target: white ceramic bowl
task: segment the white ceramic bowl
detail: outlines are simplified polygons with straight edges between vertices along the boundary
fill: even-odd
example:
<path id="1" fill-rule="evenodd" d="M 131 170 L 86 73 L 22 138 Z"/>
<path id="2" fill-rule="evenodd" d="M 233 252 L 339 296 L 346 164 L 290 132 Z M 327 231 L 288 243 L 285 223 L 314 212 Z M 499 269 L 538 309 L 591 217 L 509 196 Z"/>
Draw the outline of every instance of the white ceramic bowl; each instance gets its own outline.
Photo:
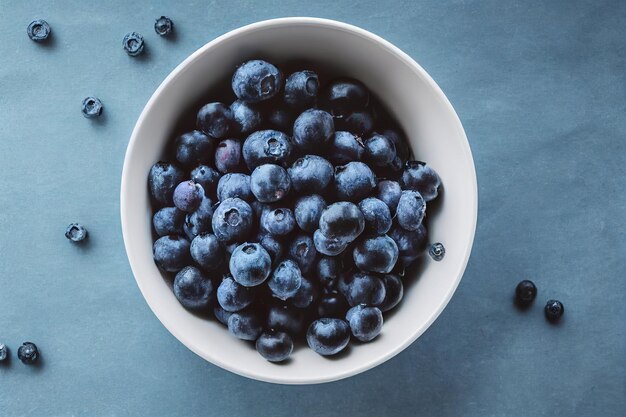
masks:
<path id="1" fill-rule="evenodd" d="M 341 379 L 369 369 L 393 357 L 412 343 L 429 327 L 445 307 L 458 285 L 468 261 L 473 241 L 477 217 L 477 184 L 471 152 L 462 126 L 453 108 L 439 87 L 419 65 L 399 49 L 376 35 L 348 24 L 318 18 L 285 18 L 260 22 L 234 30 L 210 42 L 191 55 L 166 78 L 147 103 L 133 131 L 125 158 L 121 187 L 121 218 L 124 241 L 130 264 L 140 290 L 156 316 L 173 335 L 199 356 L 223 368 L 244 376 L 273 383 L 296 384 L 320 383 Z M 376 94 L 397 118 L 410 139 L 411 146 L 418 159 L 426 161 L 439 172 L 445 188 L 436 215 L 430 219 L 430 240 L 443 242 L 447 253 L 443 261 L 435 262 L 425 255 L 421 276 L 406 289 L 404 300 L 384 326 L 381 335 L 373 342 L 350 347 L 350 351 L 339 359 L 327 359 L 306 348 L 297 349 L 288 363 L 277 365 L 266 361 L 248 344 L 236 339 L 222 326 L 189 313 L 180 305 L 152 260 L 151 210 L 147 185 L 147 175 L 150 168 L 162 155 L 166 143 L 171 139 L 182 111 L 207 94 L 216 83 L 229 78 L 237 64 L 256 57 L 282 62 L 294 59 L 304 59 L 321 64 L 325 69 L 361 80 Z"/>

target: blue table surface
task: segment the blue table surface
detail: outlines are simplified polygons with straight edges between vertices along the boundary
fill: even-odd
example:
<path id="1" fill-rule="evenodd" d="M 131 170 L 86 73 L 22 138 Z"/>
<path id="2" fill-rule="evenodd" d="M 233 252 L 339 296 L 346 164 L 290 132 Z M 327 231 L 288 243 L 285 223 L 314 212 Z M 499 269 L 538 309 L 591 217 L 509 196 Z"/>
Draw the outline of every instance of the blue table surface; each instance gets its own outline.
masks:
<path id="1" fill-rule="evenodd" d="M 12 348 L 13 361 L 0 367 L 0 416 L 9 416 L 365 416 L 625 416 L 626 157 L 626 1 L 471 1 L 268 1 L 35 1 L 0 1 L 0 341 Z M 146 101 L 165 76 L 188 55 L 219 34 L 258 20 L 293 15 L 328 17 L 355 24 L 383 36 L 415 58 L 441 86 L 460 115 L 473 150 L 479 182 L 480 213 L 474 249 L 465 276 L 451 302 L 433 326 L 413 345 L 385 364 L 353 378 L 319 386 L 280 386 L 244 379 L 203 361 L 171 336 L 151 312 L 137 288 L 124 251 L 119 218 L 120 173 L 130 133 Z M 540 287 L 536 306 L 522 313 L 510 301 L 516 282 L 529 277 Z M 122 36 L 131 30 L 145 34 L 149 55 L 144 59 L 131 59 L 121 49 Z M 52 43 L 39 46 L 26 37 L 26 26 L 34 18 L 45 18 L 53 28 Z M 39 367 L 25 367 L 14 357 L 18 346 L 26 339 L 38 343 L 43 355 Z M 88 121 L 80 115 L 80 103 L 86 95 L 100 96 L 106 106 L 101 122 Z M 92 235 L 87 246 L 72 245 L 62 236 L 66 225 L 76 220 L 85 224 Z M 548 298 L 559 298 L 567 308 L 562 324 L 553 326 L 544 321 L 542 307 Z M 176 39 L 159 39 L 153 30 L 154 19 L 165 13 L 175 21 Z"/>

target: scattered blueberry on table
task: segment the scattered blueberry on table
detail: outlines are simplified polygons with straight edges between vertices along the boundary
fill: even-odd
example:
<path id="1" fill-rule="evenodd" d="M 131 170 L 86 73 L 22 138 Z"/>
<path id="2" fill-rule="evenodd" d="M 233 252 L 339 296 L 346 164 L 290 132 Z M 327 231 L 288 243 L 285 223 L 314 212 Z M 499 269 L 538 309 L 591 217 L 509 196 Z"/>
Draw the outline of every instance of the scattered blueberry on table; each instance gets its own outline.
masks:
<path id="1" fill-rule="evenodd" d="M 544 308 L 545 317 L 546 317 L 548 321 L 554 323 L 558 322 L 561 318 L 565 311 L 564 306 L 561 302 L 557 300 L 552 299 L 548 300 Z"/>
<path id="2" fill-rule="evenodd" d="M 30 342 L 24 342 L 18 349 L 17 355 L 19 360 L 24 364 L 28 365 L 33 364 L 37 361 L 40 355 L 39 351 L 37 347 L 34 343 Z"/>
<path id="3" fill-rule="evenodd" d="M 6 345 L 2 343 L 0 343 L 0 362 L 1 362 L 5 361 L 8 357 L 9 351 L 8 353 L 8 349 Z"/>
<path id="4" fill-rule="evenodd" d="M 173 30 L 174 25 L 171 19 L 165 16 L 160 16 L 155 22 L 154 28 L 156 33 L 161 36 L 167 36 L 171 34 Z"/>
<path id="5" fill-rule="evenodd" d="M 30 39 L 36 42 L 42 42 L 48 39 L 51 34 L 51 29 L 49 25 L 46 21 L 41 19 L 38 19 L 33 21 L 28 25 L 27 29 L 27 33 Z"/>
<path id="6" fill-rule="evenodd" d="M 102 113 L 103 109 L 103 105 L 100 99 L 90 96 L 84 99 L 82 103 L 82 113 L 84 117 L 89 118 L 94 118 L 99 117 Z"/>
<path id="7" fill-rule="evenodd" d="M 134 57 L 140 55 L 144 50 L 144 39 L 142 35 L 136 32 L 129 32 L 124 36 L 123 41 L 123 47 L 126 52 L 130 56 Z"/>
<path id="8" fill-rule="evenodd" d="M 521 306 L 527 306 L 533 302 L 536 297 L 537 293 L 537 288 L 533 282 L 529 280 L 524 280 L 519 282 L 515 290 L 515 301 Z"/>
<path id="9" fill-rule="evenodd" d="M 65 233 L 65 237 L 71 241 L 76 243 L 80 242 L 84 240 L 88 237 L 88 232 L 86 228 L 78 223 L 71 223 L 66 229 Z"/>

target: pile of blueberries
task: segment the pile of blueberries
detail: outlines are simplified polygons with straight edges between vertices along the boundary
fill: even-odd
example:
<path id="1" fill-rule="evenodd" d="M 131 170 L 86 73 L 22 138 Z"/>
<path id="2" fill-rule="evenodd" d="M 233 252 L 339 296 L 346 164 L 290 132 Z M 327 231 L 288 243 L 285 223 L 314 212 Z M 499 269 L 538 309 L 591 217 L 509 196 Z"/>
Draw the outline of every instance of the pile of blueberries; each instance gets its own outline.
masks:
<path id="1" fill-rule="evenodd" d="M 153 247 L 154 260 L 161 270 L 175 274 L 173 292 L 183 306 L 191 310 L 209 311 L 238 338 L 256 342 L 256 350 L 268 361 L 284 361 L 292 353 L 294 340 L 304 335 L 309 346 L 320 355 L 335 355 L 347 347 L 351 336 L 364 343 L 373 340 L 381 331 L 384 313 L 400 303 L 403 293 L 402 272 L 422 255 L 428 242 L 424 221 L 427 203 L 437 197 L 441 184 L 438 174 L 425 163 L 411 160 L 410 150 L 401 130 L 362 82 L 347 78 L 332 79 L 323 86 L 317 73 L 307 70 L 293 72 L 285 79 L 279 68 L 263 60 L 252 60 L 239 65 L 232 78 L 232 89 L 237 98 L 229 105 L 217 101 L 205 105 L 197 112 L 197 129 L 176 137 L 171 162 L 158 162 L 150 169 L 148 183 L 155 209 L 153 224 L 156 237 Z"/>

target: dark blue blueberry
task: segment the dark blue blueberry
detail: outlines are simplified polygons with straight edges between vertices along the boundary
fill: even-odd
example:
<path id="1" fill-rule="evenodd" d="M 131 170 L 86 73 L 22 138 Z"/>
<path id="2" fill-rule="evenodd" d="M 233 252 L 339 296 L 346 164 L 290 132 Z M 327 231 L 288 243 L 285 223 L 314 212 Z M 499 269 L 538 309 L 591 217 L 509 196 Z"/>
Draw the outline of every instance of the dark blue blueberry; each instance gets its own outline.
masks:
<path id="1" fill-rule="evenodd" d="M 0 343 L 0 362 L 2 362 L 6 360 L 9 354 L 9 353 L 8 349 L 6 345 L 2 343 Z"/>
<path id="2" fill-rule="evenodd" d="M 219 102 L 213 102 L 205 105 L 198 111 L 196 122 L 198 129 L 215 138 L 223 138 L 228 134 L 233 124 L 233 114 L 229 106 Z"/>
<path id="3" fill-rule="evenodd" d="M 323 107 L 331 113 L 337 120 L 347 116 L 357 110 L 365 109 L 369 102 L 369 93 L 366 87 L 360 81 L 347 78 L 341 78 L 332 81 L 322 92 L 321 96 L 323 103 Z"/>
<path id="4" fill-rule="evenodd" d="M 236 100 L 230 106 L 233 116 L 234 124 L 233 126 L 236 133 L 241 134 L 249 134 L 257 130 L 260 126 L 262 122 L 262 118 L 260 110 L 250 104 L 240 100 Z"/>
<path id="5" fill-rule="evenodd" d="M 519 282 L 515 290 L 515 297 L 516 301 L 519 305 L 526 306 L 533 302 L 536 297 L 537 293 L 537 288 L 533 282 L 529 280 L 524 280 Z"/>
<path id="6" fill-rule="evenodd" d="M 183 234 L 183 226 L 185 219 L 185 212 L 180 211 L 175 207 L 165 207 L 156 212 L 153 217 L 153 224 L 155 232 L 160 236 L 164 236 L 172 234 Z"/>
<path id="7" fill-rule="evenodd" d="M 247 287 L 257 286 L 264 282 L 268 277 L 271 271 L 271 258 L 267 251 L 258 243 L 243 243 L 236 248 L 231 255 L 229 263 L 229 270 L 235 281 Z"/>
<path id="8" fill-rule="evenodd" d="M 350 330 L 346 321 L 336 318 L 321 318 L 310 324 L 306 336 L 309 347 L 318 354 L 326 356 L 334 355 L 345 349 L 349 342 L 350 338 Z"/>
<path id="9" fill-rule="evenodd" d="M 240 173 L 229 173 L 224 175 L 219 179 L 217 187 L 217 196 L 219 201 L 223 201 L 229 198 L 239 198 L 248 202 L 252 201 L 253 197 L 251 189 L 251 177 L 248 175 Z"/>
<path id="10" fill-rule="evenodd" d="M 38 359 L 40 355 L 39 351 L 37 347 L 34 343 L 30 342 L 25 342 L 18 348 L 17 355 L 19 360 L 24 364 L 29 365 L 35 363 Z"/>
<path id="11" fill-rule="evenodd" d="M 365 148 L 362 140 L 351 133 L 346 131 L 336 131 L 331 142 L 327 153 L 330 161 L 335 165 L 342 165 L 354 161 L 358 161 L 362 159 L 365 151 Z"/>
<path id="12" fill-rule="evenodd" d="M 300 193 L 321 193 L 329 184 L 333 176 L 333 166 L 325 159 L 316 155 L 305 155 L 294 162 L 288 170 L 292 185 L 295 190 Z"/>
<path id="13" fill-rule="evenodd" d="M 282 243 L 278 240 L 272 235 L 268 233 L 265 233 L 258 237 L 258 241 L 261 246 L 268 252 L 272 260 L 273 265 L 277 264 L 283 253 L 283 248 Z"/>
<path id="14" fill-rule="evenodd" d="M 377 235 L 385 234 L 391 227 L 392 223 L 392 216 L 389 207 L 382 201 L 376 198 L 370 197 L 361 201 L 358 206 L 364 217 L 365 221 L 365 232 Z"/>
<path id="15" fill-rule="evenodd" d="M 175 143 L 176 149 L 176 158 L 178 162 L 185 166 L 190 166 L 209 163 L 213 152 L 215 141 L 214 139 L 197 130 L 182 134 L 177 138 Z"/>
<path id="16" fill-rule="evenodd" d="M 173 198 L 174 205 L 180 210 L 190 213 L 195 211 L 199 207 L 203 200 L 204 196 L 204 190 L 201 185 L 200 185 L 190 180 L 188 181 L 184 181 L 177 185 L 174 191 Z"/>
<path id="17" fill-rule="evenodd" d="M 187 266 L 177 273 L 173 285 L 173 290 L 176 297 L 181 304 L 188 309 L 202 309 L 208 307 L 210 301 L 213 295 L 213 286 L 211 280 L 198 269 L 192 266 Z"/>
<path id="18" fill-rule="evenodd" d="M 160 16 L 155 22 L 154 28 L 156 33 L 161 36 L 167 36 L 171 34 L 173 30 L 173 23 L 171 19 L 165 16 Z"/>
<path id="19" fill-rule="evenodd" d="M 369 195 L 376 185 L 376 178 L 369 166 L 362 162 L 355 161 L 341 166 L 336 166 L 334 175 L 335 185 L 335 190 L 339 199 L 351 201 L 358 201 Z"/>
<path id="20" fill-rule="evenodd" d="M 196 236 L 191 242 L 190 251 L 192 259 L 205 270 L 209 271 L 217 269 L 222 265 L 224 258 L 224 251 L 221 246 L 219 241 L 215 235 L 208 233 L 204 233 Z"/>
<path id="21" fill-rule="evenodd" d="M 171 235 L 158 238 L 153 245 L 153 257 L 156 264 L 160 269 L 169 272 L 177 272 L 187 265 L 191 262 L 190 255 L 190 242 L 181 236 L 177 235 Z"/>
<path id="22" fill-rule="evenodd" d="M 184 232 L 190 240 L 202 233 L 206 233 L 211 231 L 212 223 L 212 216 L 214 212 L 212 199 L 204 197 L 199 207 L 192 213 L 187 214 L 184 224 Z"/>
<path id="23" fill-rule="evenodd" d="M 378 182 L 375 194 L 377 198 L 384 202 L 388 206 L 390 211 L 392 215 L 395 215 L 398 203 L 402 194 L 402 190 L 398 182 L 390 180 L 382 180 Z"/>
<path id="24" fill-rule="evenodd" d="M 295 307 L 300 308 L 307 308 L 317 299 L 318 295 L 318 287 L 307 278 L 302 278 L 301 285 L 294 297 L 292 299 L 292 303 Z"/>
<path id="25" fill-rule="evenodd" d="M 225 139 L 218 144 L 214 154 L 215 158 L 214 160 L 216 169 L 222 173 L 237 172 L 242 170 L 242 155 L 241 142 L 235 139 Z"/>
<path id="26" fill-rule="evenodd" d="M 385 291 L 385 287 L 381 279 L 374 275 L 359 272 L 354 274 L 346 284 L 345 291 L 345 297 L 351 307 L 361 304 L 376 306 L 380 305 L 384 300 L 386 294 Z"/>
<path id="27" fill-rule="evenodd" d="M 65 237 L 71 241 L 76 243 L 80 242 L 84 240 L 88 237 L 88 232 L 86 228 L 80 224 L 76 223 L 70 223 L 66 229 L 65 233 Z"/>
<path id="28" fill-rule="evenodd" d="M 394 274 L 388 274 L 381 277 L 383 284 L 385 288 L 385 297 L 379 308 L 384 312 L 388 311 L 392 309 L 399 304 L 403 297 L 403 285 L 401 280 L 399 276 Z"/>
<path id="29" fill-rule="evenodd" d="M 319 222 L 322 212 L 327 206 L 325 200 L 320 196 L 316 194 L 300 197 L 296 202 L 294 208 L 294 213 L 296 222 L 301 229 L 312 234 L 319 226 Z"/>
<path id="30" fill-rule="evenodd" d="M 302 281 L 302 275 L 298 265 L 293 261 L 288 259 L 281 262 L 275 269 L 268 281 L 268 285 L 274 296 L 282 300 L 286 300 L 292 297 L 297 293 Z"/>
<path id="31" fill-rule="evenodd" d="M 91 96 L 85 98 L 82 103 L 82 107 L 81 110 L 84 117 L 89 118 L 93 118 L 97 117 L 101 115 L 103 110 L 103 105 L 100 99 Z"/>
<path id="32" fill-rule="evenodd" d="M 293 342 L 291 337 L 287 333 L 281 332 L 265 332 L 260 335 L 256 342 L 256 349 L 263 358 L 271 362 L 280 362 L 286 360 L 291 354 L 293 350 Z"/>
<path id="33" fill-rule="evenodd" d="M 547 320 L 553 323 L 557 322 L 561 317 L 564 313 L 564 305 L 560 301 L 556 300 L 549 300 L 546 304 L 544 310 L 545 316 Z"/>
<path id="34" fill-rule="evenodd" d="M 443 244 L 439 242 L 432 244 L 429 249 L 429 254 L 433 260 L 437 261 L 441 261 L 444 258 L 445 254 L 445 248 Z"/>
<path id="35" fill-rule="evenodd" d="M 376 307 L 370 307 L 362 305 L 352 307 L 347 313 L 346 319 L 349 323 L 352 334 L 355 338 L 363 342 L 369 342 L 379 335 L 382 329 L 383 323 L 383 316 L 381 310 Z"/>
<path id="36" fill-rule="evenodd" d="M 286 208 L 277 208 L 264 211 L 261 217 L 261 227 L 270 234 L 276 236 L 283 236 L 292 232 L 295 227 L 295 220 L 292 211 Z"/>
<path id="37" fill-rule="evenodd" d="M 231 315 L 228 320 L 228 329 L 233 335 L 240 339 L 252 341 L 256 340 L 262 332 L 262 324 L 257 312 L 250 310 L 241 310 L 243 311 L 236 312 Z"/>
<path id="38" fill-rule="evenodd" d="M 242 310 L 254 302 L 255 294 L 253 290 L 238 283 L 231 276 L 226 276 L 219 285 L 217 291 L 217 300 L 220 306 L 227 312 L 234 312 Z"/>
<path id="39" fill-rule="evenodd" d="M 346 249 L 350 242 L 344 238 L 330 238 L 325 235 L 319 229 L 314 232 L 313 239 L 315 247 L 318 252 L 328 256 L 336 256 L 343 252 Z"/>
<path id="40" fill-rule="evenodd" d="M 234 94 L 242 101 L 250 103 L 256 103 L 270 98 L 276 95 L 280 90 L 282 83 L 282 74 L 274 65 L 262 60 L 252 60 L 246 62 L 236 69 L 231 83 Z"/>
<path id="41" fill-rule="evenodd" d="M 325 288 L 329 290 L 335 288 L 341 272 L 341 263 L 339 259 L 335 257 L 323 256 L 319 258 L 319 259 L 316 265 L 315 271 L 314 271 L 319 283 Z"/>
<path id="42" fill-rule="evenodd" d="M 304 70 L 292 74 L 285 80 L 284 101 L 289 107 L 300 109 L 311 107 L 315 104 L 319 87 L 319 80 L 317 74 L 312 71 Z"/>
<path id="43" fill-rule="evenodd" d="M 346 242 L 351 242 L 363 232 L 365 225 L 364 217 L 358 206 L 349 202 L 338 202 L 330 205 L 322 212 L 319 223 L 320 230 L 327 238 L 339 238 Z"/>
<path id="44" fill-rule="evenodd" d="M 27 29 L 27 33 L 30 39 L 37 42 L 41 42 L 45 41 L 49 37 L 51 33 L 51 29 L 49 25 L 46 21 L 41 19 L 38 19 L 33 21 L 28 25 Z"/>
<path id="45" fill-rule="evenodd" d="M 268 203 L 276 202 L 284 198 L 289 192 L 291 188 L 291 181 L 286 170 L 279 165 L 271 164 L 263 164 L 254 169 L 251 175 L 251 191 L 259 202 Z"/>
<path id="46" fill-rule="evenodd" d="M 335 125 L 338 130 L 348 131 L 359 137 L 364 137 L 368 135 L 372 132 L 374 125 L 374 120 L 370 111 L 366 110 L 360 110 L 351 113 L 341 118 L 335 118 Z"/>
<path id="47" fill-rule="evenodd" d="M 410 149 L 407 141 L 405 136 L 399 130 L 391 129 L 386 129 L 382 134 L 390 140 L 392 141 L 395 147 L 397 157 L 398 157 L 403 165 L 407 162 L 410 156 Z"/>
<path id="48" fill-rule="evenodd" d="M 397 225 L 393 225 L 388 234 L 396 243 L 399 253 L 398 264 L 402 266 L 407 267 L 423 253 L 426 248 L 427 242 L 427 231 L 423 224 L 415 231 L 409 231 Z"/>
<path id="49" fill-rule="evenodd" d="M 434 170 L 423 162 L 417 161 L 408 161 L 402 174 L 401 183 L 403 189 L 409 189 L 417 191 L 420 193 L 426 202 L 433 200 L 437 197 L 441 184 L 440 178 Z"/>
<path id="50" fill-rule="evenodd" d="M 218 304 L 220 303 L 214 303 L 213 308 L 213 312 L 216 319 L 222 324 L 226 326 L 228 326 L 228 320 L 232 313 L 225 310 Z"/>
<path id="51" fill-rule="evenodd" d="M 213 232 L 220 241 L 228 243 L 236 241 L 243 241 L 249 236 L 252 229 L 254 219 L 254 215 L 250 206 L 244 201 L 238 198 L 228 198 L 220 203 L 213 214 L 212 223 Z"/>
<path id="52" fill-rule="evenodd" d="M 148 182 L 150 193 L 155 200 L 163 205 L 173 205 L 173 194 L 177 185 L 184 180 L 185 174 L 181 168 L 174 164 L 160 161 L 151 167 L 148 177 Z"/>
<path id="53" fill-rule="evenodd" d="M 201 185 L 205 191 L 205 195 L 215 195 L 218 182 L 220 178 L 220 174 L 214 169 L 208 166 L 204 165 L 200 165 L 191 171 L 191 180 Z"/>
<path id="54" fill-rule="evenodd" d="M 318 153 L 322 151 L 331 139 L 334 133 L 334 126 L 332 116 L 328 113 L 322 110 L 314 109 L 310 109 L 305 111 L 295 120 L 293 130 L 293 143 L 296 148 L 302 152 L 311 152 Z"/>
<path id="55" fill-rule="evenodd" d="M 294 119 L 290 112 L 284 109 L 276 108 L 271 108 L 266 112 L 265 120 L 267 127 L 271 129 L 275 129 L 290 135 L 293 129 Z"/>
<path id="56" fill-rule="evenodd" d="M 267 328 L 272 330 L 288 332 L 291 335 L 297 335 L 302 331 L 304 322 L 301 311 L 287 305 L 273 305 L 268 309 L 267 322 Z"/>
<path id="57" fill-rule="evenodd" d="M 307 273 L 313 266 L 317 256 L 317 251 L 314 245 L 313 239 L 309 235 L 301 234 L 293 238 L 293 239 L 289 245 L 288 252 L 289 257 L 297 263 L 302 273 Z"/>
<path id="58" fill-rule="evenodd" d="M 123 47 L 128 55 L 134 57 L 140 55 L 144 50 L 144 39 L 142 35 L 136 32 L 130 32 L 125 35 L 123 39 Z"/>
<path id="59" fill-rule="evenodd" d="M 378 133 L 374 133 L 366 139 L 364 143 L 365 147 L 365 158 L 370 164 L 381 167 L 389 165 L 393 161 L 396 156 L 395 144 L 388 138 Z"/>
<path id="60" fill-rule="evenodd" d="M 328 317 L 341 318 L 345 317 L 346 312 L 349 308 L 349 306 L 343 295 L 334 290 L 322 294 L 318 303 L 317 310 L 319 317 Z"/>
<path id="61" fill-rule="evenodd" d="M 251 171 L 263 164 L 270 163 L 286 166 L 292 150 L 291 142 L 288 136 L 282 132 L 274 130 L 263 130 L 252 133 L 245 141 L 243 145 L 243 158 L 247 166 Z"/>
<path id="62" fill-rule="evenodd" d="M 353 256 L 355 264 L 362 271 L 367 272 L 388 273 L 392 271 L 398 259 L 399 253 L 398 248 L 394 240 L 388 236 L 384 235 L 365 239 L 358 243 L 353 250 Z"/>
<path id="63" fill-rule="evenodd" d="M 426 203 L 420 192 L 410 190 L 403 191 L 399 201 L 396 213 L 396 218 L 399 225 L 406 230 L 415 231 L 419 228 L 425 215 L 426 209 Z"/>

